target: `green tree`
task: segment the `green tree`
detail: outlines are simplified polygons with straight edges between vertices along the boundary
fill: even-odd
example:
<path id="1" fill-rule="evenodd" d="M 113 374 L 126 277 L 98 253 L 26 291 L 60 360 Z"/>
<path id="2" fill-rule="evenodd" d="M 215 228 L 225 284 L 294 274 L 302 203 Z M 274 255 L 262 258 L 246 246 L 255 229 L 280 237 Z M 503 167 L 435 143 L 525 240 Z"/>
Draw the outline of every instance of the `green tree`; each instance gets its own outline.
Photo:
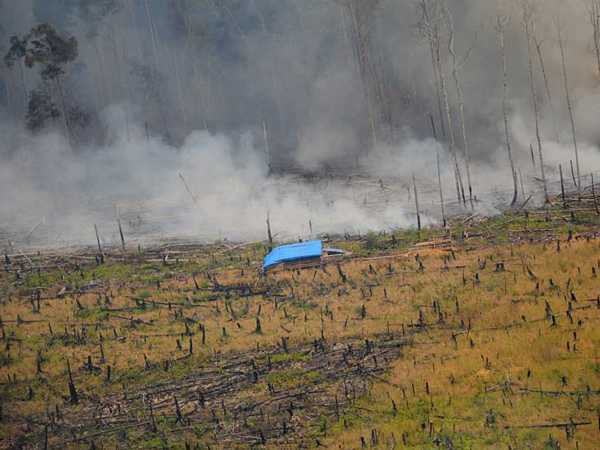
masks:
<path id="1" fill-rule="evenodd" d="M 65 133 L 70 146 L 73 134 L 69 124 L 69 116 L 63 93 L 60 79 L 65 73 L 65 66 L 78 58 L 78 42 L 74 37 L 62 38 L 51 24 L 44 23 L 35 27 L 27 34 L 22 37 L 16 36 L 11 37 L 11 46 L 4 59 L 6 64 L 10 67 L 16 62 L 24 58 L 26 67 L 31 68 L 35 66 L 40 66 L 40 75 L 43 82 L 51 82 L 54 86 L 59 101 L 65 129 Z"/>
<path id="2" fill-rule="evenodd" d="M 26 118 L 26 126 L 33 134 L 38 133 L 44 129 L 49 119 L 50 120 L 56 120 L 60 117 L 60 113 L 47 91 L 43 89 L 35 89 L 31 91 L 28 104 L 28 110 Z"/>

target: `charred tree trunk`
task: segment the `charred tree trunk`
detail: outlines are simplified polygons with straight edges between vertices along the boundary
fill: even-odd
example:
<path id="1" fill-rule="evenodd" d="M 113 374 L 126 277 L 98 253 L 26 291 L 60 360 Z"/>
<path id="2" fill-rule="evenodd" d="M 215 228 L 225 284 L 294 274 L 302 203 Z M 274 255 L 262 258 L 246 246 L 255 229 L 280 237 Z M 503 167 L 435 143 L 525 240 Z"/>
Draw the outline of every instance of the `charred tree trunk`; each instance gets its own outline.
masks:
<path id="1" fill-rule="evenodd" d="M 266 222 L 267 226 L 268 238 L 270 247 L 274 246 L 273 245 L 273 239 L 271 231 L 270 220 L 270 216 L 268 212 L 267 214 L 267 218 Z"/>
<path id="2" fill-rule="evenodd" d="M 413 174 L 413 180 L 414 192 L 416 209 L 417 223 L 417 228 L 420 235 L 421 227 L 421 221 L 419 205 L 418 197 L 418 193 L 415 174 L 414 176 Z"/>
<path id="3" fill-rule="evenodd" d="M 69 381 L 69 394 L 70 392 L 69 399 L 71 404 L 77 405 L 79 401 L 78 395 L 76 389 L 72 376 L 69 360 L 67 358 L 67 365 Z"/>

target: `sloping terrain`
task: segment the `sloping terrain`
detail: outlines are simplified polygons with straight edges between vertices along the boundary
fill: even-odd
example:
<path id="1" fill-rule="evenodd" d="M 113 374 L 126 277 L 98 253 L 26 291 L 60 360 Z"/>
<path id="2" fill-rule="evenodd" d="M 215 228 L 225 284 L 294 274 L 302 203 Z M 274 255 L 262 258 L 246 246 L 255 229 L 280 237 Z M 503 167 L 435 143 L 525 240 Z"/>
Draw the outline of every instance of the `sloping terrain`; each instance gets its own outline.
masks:
<path id="1" fill-rule="evenodd" d="M 598 354 L 600 306 L 598 218 L 592 210 L 555 208 L 546 212 L 527 211 L 490 218 L 471 217 L 454 222 L 448 235 L 439 230 L 397 232 L 392 235 L 345 236 L 330 243 L 351 252 L 340 264 L 262 276 L 257 270 L 267 249 L 261 242 L 237 246 L 167 245 L 153 248 L 106 252 L 102 258 L 89 251 L 66 254 L 6 254 L 1 279 L 1 447 L 6 448 L 419 448 L 595 448 L 600 436 L 600 368 Z M 440 247 L 426 243 L 446 237 L 453 245 Z"/>

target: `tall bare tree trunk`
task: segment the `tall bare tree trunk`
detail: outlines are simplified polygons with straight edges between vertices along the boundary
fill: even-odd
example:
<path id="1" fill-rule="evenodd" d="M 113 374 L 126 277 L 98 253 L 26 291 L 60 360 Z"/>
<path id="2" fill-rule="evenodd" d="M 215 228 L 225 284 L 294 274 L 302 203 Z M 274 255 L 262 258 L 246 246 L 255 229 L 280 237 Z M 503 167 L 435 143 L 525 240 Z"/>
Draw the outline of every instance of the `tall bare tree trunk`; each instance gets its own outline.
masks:
<path id="1" fill-rule="evenodd" d="M 556 142 L 560 143 L 560 139 L 558 129 L 558 127 L 555 115 L 549 83 L 545 66 L 542 54 L 541 47 L 543 41 L 539 41 L 534 31 L 532 35 L 537 52 L 538 58 L 540 62 L 540 66 L 542 71 L 544 82 L 547 96 L 553 124 Z"/>
<path id="2" fill-rule="evenodd" d="M 255 60 L 251 46 L 247 36 L 242 29 L 238 21 L 224 0 L 219 0 L 219 3 L 230 19 L 232 23 L 238 31 L 245 44 L 249 62 Z M 248 64 L 247 68 L 249 76 L 250 86 L 252 97 L 256 99 L 257 95 L 255 83 L 255 76 L 252 64 Z M 259 101 L 255 101 L 257 117 L 260 119 L 263 115 L 261 109 L 261 104 Z M 217 92 L 221 97 L 222 102 L 222 88 L 219 84 Z"/>
<path id="3" fill-rule="evenodd" d="M 560 50 L 563 71 L 563 75 L 565 90 L 567 104 L 571 126 L 576 160 L 578 196 L 581 197 L 581 180 L 579 159 L 575 125 L 570 98 L 566 65 L 564 49 L 564 41 L 559 19 L 556 22 L 559 46 Z"/>
<path id="4" fill-rule="evenodd" d="M 93 35 L 90 39 L 95 53 L 99 68 L 102 91 L 104 99 L 104 107 L 112 101 L 110 93 L 107 87 L 104 66 L 102 59 L 97 46 L 96 40 Z"/>
<path id="5" fill-rule="evenodd" d="M 16 76 L 15 71 L 11 68 L 7 68 L 8 79 L 6 82 L 6 86 L 7 92 L 17 92 L 19 88 L 18 87 L 18 81 L 16 80 Z M 20 107 L 20 102 L 15 100 L 13 104 L 15 120 L 19 115 L 21 110 Z M 27 103 L 22 111 L 24 116 L 27 114 L 28 106 Z"/>
<path id="6" fill-rule="evenodd" d="M 4 80 L 5 90 L 7 98 L 7 104 L 9 115 L 9 120 L 10 120 L 9 124 L 12 126 L 14 120 L 14 116 L 12 100 L 9 86 L 8 81 L 8 77 L 5 77 Z"/>
<path id="7" fill-rule="evenodd" d="M 124 111 L 125 115 L 125 122 L 128 141 L 130 138 L 130 129 L 128 105 L 129 97 L 125 77 L 121 68 L 118 46 L 118 42 L 120 42 L 119 36 L 115 35 L 115 31 L 111 23 L 107 29 L 109 38 L 111 42 L 113 52 L 113 56 L 115 63 L 115 67 L 117 72 L 117 76 L 121 85 L 121 94 L 120 101 L 125 101 Z"/>
<path id="8" fill-rule="evenodd" d="M 133 0 L 128 0 L 129 8 L 134 31 L 138 55 L 139 60 L 140 64 L 144 64 L 144 60 L 141 42 L 139 34 L 137 19 L 136 18 L 134 5 Z M 150 104 L 147 92 L 144 89 L 144 105 L 146 116 L 148 119 L 150 115 Z"/>
<path id="9" fill-rule="evenodd" d="M 134 94 L 133 96 L 133 91 L 131 83 L 131 77 L 127 76 L 126 72 L 123 77 L 126 93 L 127 91 L 127 98 L 132 100 L 133 102 Z M 123 42 L 122 53 L 124 62 L 128 60 L 128 56 L 125 42 Z M 129 106 L 131 105 L 127 105 L 127 110 L 129 115 L 131 115 L 131 112 Z M 129 138 L 129 133 L 128 136 Z"/>
<path id="10" fill-rule="evenodd" d="M 138 27 L 133 4 L 132 0 L 129 0 L 129 8 L 132 21 L 133 25 L 136 42 L 137 45 L 138 55 L 140 63 L 143 63 L 143 56 L 141 43 L 139 35 Z"/>
<path id="11" fill-rule="evenodd" d="M 442 99 L 440 90 L 438 68 L 436 61 L 435 41 L 431 24 L 430 15 L 428 8 L 428 0 L 420 0 L 420 6 L 422 10 L 426 35 L 429 43 L 434 81 L 437 97 L 438 108 L 442 133 L 444 140 L 446 135 L 445 130 L 443 109 L 442 104 Z"/>
<path id="12" fill-rule="evenodd" d="M 345 45 L 348 46 L 349 44 L 347 29 L 346 24 L 345 13 L 344 9 L 345 3 L 346 0 L 341 0 L 339 4 L 340 8 L 340 12 L 341 30 Z"/>
<path id="13" fill-rule="evenodd" d="M 186 135 L 189 130 L 188 126 L 188 122 L 184 104 L 182 86 L 179 71 L 179 66 L 177 58 L 175 51 L 173 51 L 173 55 L 174 67 L 178 92 L 179 103 L 185 130 Z"/>
<path id="14" fill-rule="evenodd" d="M 534 106 L 535 128 L 539 154 L 542 179 L 544 194 L 546 203 L 549 203 L 549 199 L 545 174 L 541 136 L 540 137 L 539 115 L 538 102 L 534 76 L 532 51 L 531 46 L 533 26 L 533 23 L 531 7 L 529 0 L 523 0 L 522 6 L 523 8 L 523 24 L 526 36 L 528 49 L 528 54 L 529 74 Z"/>
<path id="15" fill-rule="evenodd" d="M 197 90 L 198 95 L 201 99 L 198 106 L 202 110 L 200 120 L 203 124 L 204 127 L 206 123 L 206 117 L 208 113 L 206 100 L 207 94 L 204 94 L 203 89 L 203 85 L 198 68 L 198 63 L 194 55 L 190 56 L 192 63 L 193 72 L 194 72 L 195 83 Z"/>
<path id="16" fill-rule="evenodd" d="M 367 49 L 368 34 L 364 28 L 365 25 L 359 16 L 356 5 L 354 1 L 348 1 L 348 7 L 352 23 L 352 34 L 354 45 L 354 50 L 361 78 L 361 83 L 363 90 L 367 111 L 368 119 L 373 141 L 373 145 L 377 145 L 377 135 L 372 104 L 371 103 L 371 96 L 369 91 L 368 78 L 368 62 L 366 53 Z"/>
<path id="17" fill-rule="evenodd" d="M 24 75 L 22 67 L 21 59 L 17 60 L 19 71 L 20 77 L 23 93 L 24 98 L 25 110 L 27 110 L 28 106 L 28 95 L 26 86 L 24 78 Z"/>
<path id="18" fill-rule="evenodd" d="M 413 173 L 413 181 L 415 200 L 416 209 L 417 221 L 417 226 L 419 234 L 420 238 L 421 224 L 420 209 L 419 205 L 418 196 L 418 192 L 415 175 Z"/>
<path id="19" fill-rule="evenodd" d="M 513 198 L 511 202 L 511 207 L 516 204 L 518 196 L 518 189 L 517 174 L 514 165 L 507 114 L 507 90 L 508 92 L 507 75 L 506 46 L 505 37 L 506 29 L 510 20 L 509 18 L 498 15 L 496 19 L 495 27 L 501 48 L 502 58 L 503 88 L 503 116 L 507 149 L 509 157 L 511 172 L 513 179 L 514 189 Z"/>
<path id="20" fill-rule="evenodd" d="M 62 89 L 59 78 L 57 75 L 54 79 L 60 106 L 62 111 L 63 121 L 65 131 L 65 135 L 67 139 L 68 144 L 71 151 L 73 150 L 71 139 L 71 132 L 69 123 L 67 110 Z"/>
<path id="21" fill-rule="evenodd" d="M 471 207 L 473 207 L 473 191 L 472 187 L 469 162 L 468 141 L 467 137 L 466 124 L 459 73 L 459 66 L 465 61 L 469 54 L 470 48 L 460 62 L 457 59 L 454 49 L 454 28 L 452 19 L 450 15 L 450 24 L 449 29 L 450 35 L 448 47 L 453 61 L 453 69 L 452 74 L 455 82 L 459 107 L 459 113 L 461 124 L 463 144 L 463 147 L 465 155 L 465 161 L 469 194 L 469 196 Z"/>
<path id="22" fill-rule="evenodd" d="M 212 60 L 210 54 L 207 59 L 208 61 L 208 66 L 206 75 L 207 79 L 207 91 L 205 97 L 206 98 L 205 113 L 209 115 L 212 110 L 213 101 L 212 82 L 212 76 L 211 72 L 212 66 Z"/>
<path id="23" fill-rule="evenodd" d="M 388 135 L 388 144 L 391 150 L 393 145 L 393 132 L 392 119 L 385 102 L 384 96 L 376 67 L 372 57 L 372 51 L 370 50 L 366 54 L 367 63 L 371 73 L 374 95 L 377 101 L 379 108 L 380 116 L 387 129 Z"/>
<path id="24" fill-rule="evenodd" d="M 599 76 L 600 78 L 600 0 L 591 0 L 587 7 L 588 11 L 589 18 L 593 28 L 593 37 Z"/>
<path id="25" fill-rule="evenodd" d="M 456 144 L 453 129 L 449 98 L 446 86 L 440 38 L 440 34 L 441 32 L 438 24 L 434 24 L 434 31 L 436 38 L 436 59 L 438 67 L 438 72 L 440 76 L 440 84 L 445 107 L 446 123 L 450 140 L 451 152 L 453 160 L 458 202 L 461 203 L 461 193 L 463 203 L 466 203 L 465 195 L 456 152 Z"/>
<path id="26" fill-rule="evenodd" d="M 440 195 L 441 209 L 443 224 L 444 227 L 446 227 L 446 221 L 444 205 L 444 201 L 442 185 L 441 178 L 440 157 L 439 145 L 438 144 L 437 153 L 437 163 L 438 179 L 439 191 Z"/>
<path id="27" fill-rule="evenodd" d="M 271 157 L 270 150 L 268 142 L 267 130 L 266 121 L 264 118 L 262 122 L 263 128 L 263 135 L 265 148 L 269 170 L 270 171 L 272 171 Z"/>
<path id="28" fill-rule="evenodd" d="M 147 14 L 147 18 L 150 31 L 151 35 L 151 39 L 154 53 L 157 70 L 160 70 L 160 62 L 159 58 L 157 38 L 154 33 L 154 29 L 152 16 L 149 7 L 148 0 L 144 0 L 145 2 L 145 6 Z"/>

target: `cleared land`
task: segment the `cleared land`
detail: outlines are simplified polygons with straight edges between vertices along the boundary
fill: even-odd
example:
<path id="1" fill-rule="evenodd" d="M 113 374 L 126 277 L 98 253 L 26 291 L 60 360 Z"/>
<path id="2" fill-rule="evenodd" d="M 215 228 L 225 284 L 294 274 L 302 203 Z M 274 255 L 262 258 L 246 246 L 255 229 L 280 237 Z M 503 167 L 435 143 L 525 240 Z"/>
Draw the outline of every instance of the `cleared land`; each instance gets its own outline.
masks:
<path id="1" fill-rule="evenodd" d="M 445 237 L 441 230 L 405 231 L 384 235 L 338 237 L 330 244 L 353 252 L 340 265 L 260 276 L 257 270 L 267 249 L 262 242 L 235 247 L 180 245 L 106 252 L 103 264 L 92 251 L 67 254 L 6 254 L 1 282 L 0 380 L 1 396 L 0 446 L 4 448 L 307 448 L 596 448 L 600 437 L 600 360 L 598 356 L 600 304 L 598 217 L 592 209 L 555 209 L 482 219 L 476 217 L 454 223 L 449 233 L 452 248 L 415 247 L 417 243 Z"/>

